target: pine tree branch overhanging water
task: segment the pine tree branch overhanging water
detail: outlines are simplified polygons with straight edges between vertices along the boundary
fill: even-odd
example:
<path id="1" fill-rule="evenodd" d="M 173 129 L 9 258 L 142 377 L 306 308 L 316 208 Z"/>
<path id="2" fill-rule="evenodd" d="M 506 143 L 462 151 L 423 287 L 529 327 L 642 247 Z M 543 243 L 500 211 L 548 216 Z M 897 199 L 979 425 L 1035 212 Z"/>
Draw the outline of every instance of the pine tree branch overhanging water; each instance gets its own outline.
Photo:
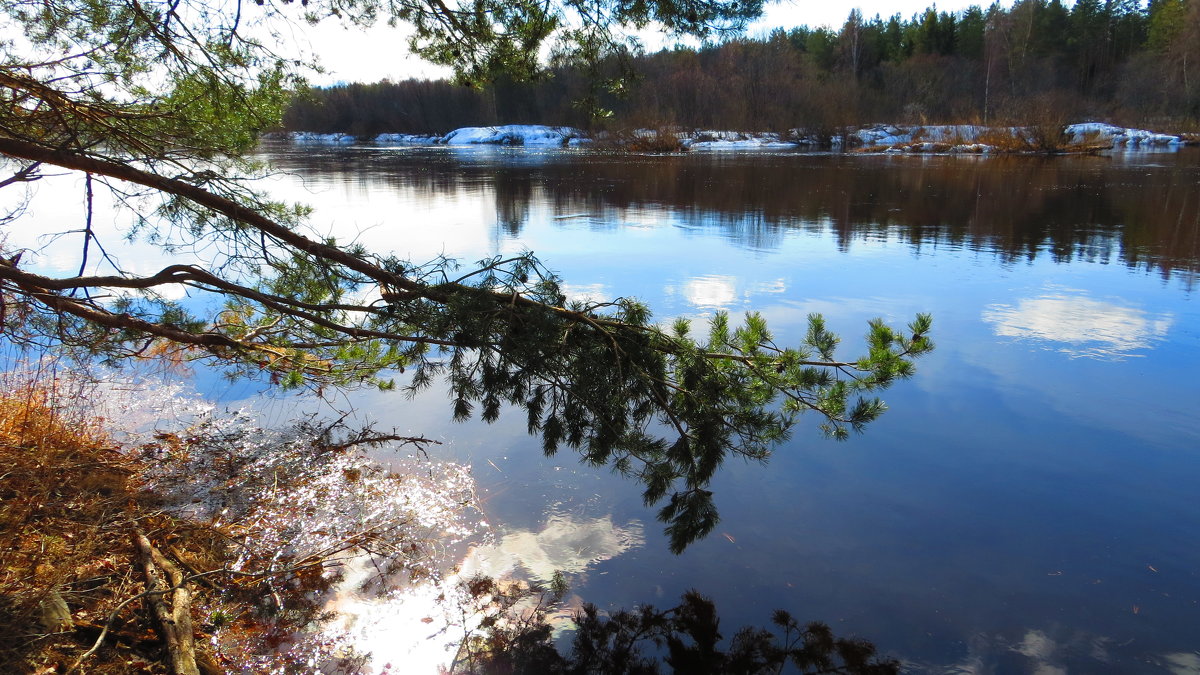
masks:
<path id="1" fill-rule="evenodd" d="M 448 259 L 422 265 L 306 234 L 306 209 L 273 202 L 246 187 L 257 168 L 244 158 L 262 130 L 276 124 L 296 83 L 296 64 L 253 42 L 236 40 L 247 16 L 226 25 L 222 14 L 201 0 L 163 5 L 132 1 L 86 10 L 75 2 L 11 6 L 8 20 L 26 26 L 35 59 L 5 53 L 0 66 L 0 153 L 17 165 L 10 188 L 51 167 L 82 173 L 109 190 L 136 217 L 133 233 L 170 251 L 186 248 L 210 252 L 195 264 L 171 265 L 148 277 L 117 268 L 115 274 L 55 278 L 30 271 L 18 251 L 6 251 L 0 270 L 5 337 L 14 343 L 65 348 L 112 360 L 151 355 L 207 359 L 237 377 L 268 376 L 283 387 L 396 386 L 393 376 L 404 372 L 403 387 L 412 393 L 444 377 L 456 419 L 475 415 L 493 422 L 507 406 L 522 410 L 547 455 L 569 446 L 591 465 L 606 465 L 641 482 L 646 504 L 666 503 L 659 511 L 676 552 L 713 529 L 718 516 L 708 484 L 727 456 L 765 461 L 805 412 L 817 413 L 827 434 L 840 439 L 870 422 L 886 408 L 869 394 L 913 373 L 912 360 L 931 349 L 929 316 L 921 315 L 903 333 L 873 322 L 865 356 L 851 361 L 834 358 L 837 341 L 816 315 L 798 347 L 779 348 L 761 316 L 751 314 L 736 328 L 723 313 L 713 317 L 706 337 L 693 339 L 687 321 L 657 327 L 646 307 L 630 298 L 601 303 L 568 303 L 556 278 L 532 254 L 482 261 L 464 274 Z M 507 72 L 531 77 L 529 56 L 559 27 L 552 15 L 585 7 L 572 1 L 538 7 L 485 2 L 482 12 L 461 13 L 440 3 L 353 6 L 335 0 L 307 7 L 309 18 L 349 11 L 351 20 L 370 21 L 378 11 L 415 25 L 423 55 L 458 64 L 465 79 Z M 583 59 L 605 58 L 587 44 L 617 44 L 609 31 L 654 20 L 672 30 L 699 34 L 743 23 L 762 9 L 756 2 L 620 3 L 588 3 L 591 35 L 569 33 Z M 195 303 L 171 302 L 162 290 L 181 287 L 190 295 L 220 299 L 224 309 L 196 314 Z M 283 9 L 269 4 L 255 20 L 279 20 Z M 103 245 L 88 228 L 88 244 Z"/>

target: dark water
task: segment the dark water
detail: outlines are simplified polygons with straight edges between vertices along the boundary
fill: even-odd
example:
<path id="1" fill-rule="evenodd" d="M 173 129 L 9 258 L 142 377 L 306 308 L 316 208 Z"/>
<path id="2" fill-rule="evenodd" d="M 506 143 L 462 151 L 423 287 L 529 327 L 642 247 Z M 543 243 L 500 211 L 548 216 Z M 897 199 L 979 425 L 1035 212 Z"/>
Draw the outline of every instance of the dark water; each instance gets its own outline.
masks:
<path id="1" fill-rule="evenodd" d="M 398 396 L 362 395 L 355 401 L 365 416 L 447 440 L 438 453 L 473 462 L 491 521 L 521 543 L 526 572 L 566 567 L 575 594 L 604 608 L 648 603 L 668 605 L 693 586 L 715 598 L 727 636 L 746 623 L 765 624 L 776 606 L 870 639 L 918 672 L 1200 672 L 1200 311 L 1196 300 L 1200 255 L 1200 152 L 1058 159 L 727 154 L 651 158 L 495 149 L 271 148 L 284 192 L 312 203 L 330 232 L 423 260 L 442 254 L 471 259 L 531 248 L 579 295 L 636 296 L 648 302 L 661 319 L 753 310 L 766 314 L 781 343 L 800 335 L 808 312 L 823 312 L 850 357 L 872 316 L 902 323 L 921 310 L 933 313 L 938 350 L 921 362 L 917 376 L 884 394 L 892 410 L 860 436 L 839 445 L 804 427 L 765 466 L 731 463 L 714 484 L 722 521 L 712 536 L 674 557 L 633 484 L 577 464 L 569 454 L 545 460 L 517 414 L 492 425 L 449 423 L 450 408 L 436 391 L 411 402 Z"/>

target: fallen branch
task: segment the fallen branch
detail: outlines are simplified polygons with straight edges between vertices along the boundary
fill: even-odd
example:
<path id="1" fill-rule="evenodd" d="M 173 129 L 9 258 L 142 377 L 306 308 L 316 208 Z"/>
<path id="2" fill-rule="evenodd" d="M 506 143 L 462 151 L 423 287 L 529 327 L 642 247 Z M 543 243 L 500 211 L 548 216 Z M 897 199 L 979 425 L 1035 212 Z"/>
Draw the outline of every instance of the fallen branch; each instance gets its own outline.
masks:
<path id="1" fill-rule="evenodd" d="M 161 594 L 146 594 L 152 612 L 159 621 L 162 636 L 169 655 L 172 671 L 176 675 L 200 675 L 196 662 L 191 615 L 191 594 L 184 577 L 177 567 L 163 556 L 139 530 L 134 533 L 134 542 L 139 554 L 150 590 L 173 592 L 172 608 L 168 609 Z"/>
<path id="2" fill-rule="evenodd" d="M 128 598 L 117 605 L 109 615 L 104 625 L 99 630 L 99 634 L 91 648 L 79 657 L 64 675 L 70 675 L 78 669 L 83 662 L 97 651 L 111 631 L 112 626 L 121 611 L 130 604 L 140 599 L 163 595 L 175 591 L 175 587 L 148 590 Z M 245 572 L 223 568 L 202 572 L 196 572 L 179 580 L 181 585 L 198 580 L 211 585 L 208 577 L 216 575 L 226 575 L 260 579 L 294 572 L 312 567 L 326 565 L 325 561 L 303 563 L 272 571 L 255 573 Z M 199 667 L 204 665 L 206 654 L 201 652 L 197 654 Z M 89 625 L 77 625 L 77 630 L 95 628 Z"/>

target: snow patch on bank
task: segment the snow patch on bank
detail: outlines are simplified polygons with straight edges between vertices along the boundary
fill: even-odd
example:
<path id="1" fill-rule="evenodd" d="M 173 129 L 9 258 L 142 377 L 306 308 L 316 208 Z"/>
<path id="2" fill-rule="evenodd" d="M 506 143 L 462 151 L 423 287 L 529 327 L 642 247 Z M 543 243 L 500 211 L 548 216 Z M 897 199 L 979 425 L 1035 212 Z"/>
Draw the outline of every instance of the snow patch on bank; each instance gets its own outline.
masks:
<path id="1" fill-rule="evenodd" d="M 391 133 L 383 133 L 376 136 L 372 139 L 375 143 L 383 145 L 432 145 L 436 143 L 440 140 L 440 136 L 432 135 Z"/>
<path id="2" fill-rule="evenodd" d="M 500 125 L 459 128 L 443 136 L 393 133 L 383 133 L 366 140 L 342 133 L 293 132 L 267 135 L 271 138 L 306 144 L 347 145 L 361 142 L 387 146 L 478 145 L 497 145 L 551 148 L 588 146 L 594 141 L 585 131 L 572 127 L 540 125 Z M 1031 130 L 1026 127 L 991 127 L 979 125 L 912 125 L 876 124 L 851 129 L 831 139 L 835 147 L 856 147 L 876 152 L 961 153 L 986 153 L 997 151 L 988 138 L 1030 136 Z M 672 131 L 684 149 L 699 151 L 741 151 L 776 150 L 818 145 L 817 140 L 797 128 L 785 134 L 720 130 Z M 1191 141 L 1178 136 L 1096 122 L 1067 125 L 1063 130 L 1068 143 L 1118 149 L 1152 149 L 1173 150 Z M 651 138 L 662 132 L 641 128 L 631 133 L 637 138 Z M 608 137 L 602 131 L 598 138 L 602 141 Z"/>
<path id="3" fill-rule="evenodd" d="M 350 144 L 358 142 L 358 138 L 352 135 L 343 133 L 290 132 L 284 135 L 289 140 L 295 143 L 312 144 Z"/>
<path id="4" fill-rule="evenodd" d="M 1121 127 L 1099 122 L 1090 122 L 1070 125 L 1064 131 L 1072 143 L 1086 143 L 1089 138 L 1098 143 L 1111 143 L 1112 148 L 1155 147 L 1179 146 L 1185 142 L 1180 136 L 1157 133 L 1153 131 Z"/>
<path id="5" fill-rule="evenodd" d="M 680 136 L 680 140 L 683 147 L 693 150 L 763 150 L 793 148 L 797 146 L 795 142 L 784 140 L 776 133 L 752 133 L 731 131 L 703 130 Z"/>
<path id="6" fill-rule="evenodd" d="M 996 151 L 995 147 L 987 142 L 989 137 L 1030 138 L 1034 131 L 1028 127 L 992 127 L 977 125 L 948 125 L 908 126 L 879 124 L 860 128 L 848 134 L 851 145 L 858 145 L 864 149 L 896 153 L 910 152 L 925 153 L 986 153 Z M 1067 125 L 1063 130 L 1067 144 L 1117 149 L 1175 149 L 1187 142 L 1178 136 L 1096 122 Z"/>
<path id="7" fill-rule="evenodd" d="M 466 127 L 454 130 L 443 136 L 424 134 L 383 133 L 367 139 L 344 133 L 292 132 L 277 134 L 269 134 L 267 138 L 302 144 L 346 145 L 357 143 L 369 143 L 392 146 L 471 145 L 479 144 L 550 147 L 576 146 L 592 142 L 584 131 L 570 127 L 539 125 L 502 125 L 483 127 Z"/>
<path id="8" fill-rule="evenodd" d="M 865 147 L 887 146 L 914 143 L 965 145 L 977 143 L 981 136 L 989 132 L 1015 132 L 1018 128 L 997 128 L 978 125 L 942 125 L 920 126 L 873 125 L 855 130 L 849 134 L 852 144 L 859 144 Z"/>
<path id="9" fill-rule="evenodd" d="M 562 147 L 568 145 L 572 140 L 586 138 L 585 132 L 571 127 L 556 127 L 541 125 L 505 125 L 486 127 L 466 127 L 455 130 L 438 140 L 439 144 L 456 145 L 489 144 L 552 147 Z"/>

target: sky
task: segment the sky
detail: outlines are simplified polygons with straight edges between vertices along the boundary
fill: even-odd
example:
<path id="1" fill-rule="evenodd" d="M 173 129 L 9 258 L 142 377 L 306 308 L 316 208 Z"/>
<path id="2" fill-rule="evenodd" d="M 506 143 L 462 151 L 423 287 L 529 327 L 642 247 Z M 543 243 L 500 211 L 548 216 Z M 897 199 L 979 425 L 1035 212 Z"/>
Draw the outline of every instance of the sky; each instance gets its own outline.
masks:
<path id="1" fill-rule="evenodd" d="M 373 82 L 388 78 L 395 80 L 411 78 L 441 78 L 450 75 L 448 69 L 429 64 L 408 53 L 405 47 L 405 34 L 402 29 L 379 26 L 366 31 L 345 29 L 328 22 L 309 30 L 307 37 L 328 73 L 311 79 L 314 84 L 325 85 L 341 82 Z M 897 13 L 908 18 L 934 4 L 933 0 L 860 0 L 856 2 L 840 0 L 784 0 L 767 4 L 763 17 L 746 31 L 751 36 L 765 34 L 778 27 L 789 28 L 801 25 L 840 28 L 852 9 L 857 7 L 868 20 L 878 14 L 885 19 Z M 988 5 L 990 0 L 944 0 L 936 3 L 939 11 L 957 12 L 973 4 Z M 650 50 L 674 44 L 673 40 L 664 39 L 654 44 L 657 34 L 647 33 L 643 41 Z"/>

